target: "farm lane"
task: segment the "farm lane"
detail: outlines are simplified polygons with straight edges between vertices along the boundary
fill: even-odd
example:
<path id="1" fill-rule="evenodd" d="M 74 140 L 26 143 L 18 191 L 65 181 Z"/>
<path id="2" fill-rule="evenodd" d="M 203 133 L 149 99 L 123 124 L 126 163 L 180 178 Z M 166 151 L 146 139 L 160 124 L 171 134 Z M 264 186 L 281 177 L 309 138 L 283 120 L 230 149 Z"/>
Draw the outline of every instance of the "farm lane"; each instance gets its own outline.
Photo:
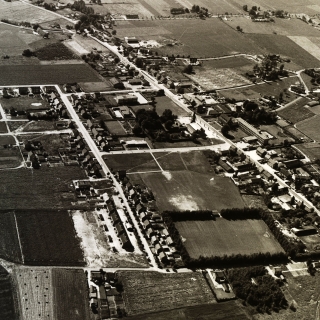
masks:
<path id="1" fill-rule="evenodd" d="M 142 242 L 146 253 L 150 260 L 152 265 L 156 268 L 157 264 L 148 244 L 145 238 L 140 229 L 137 221 L 124 194 L 123 190 L 120 184 L 111 173 L 108 167 L 104 161 L 99 150 L 81 121 L 80 120 L 67 96 L 62 92 L 58 85 L 56 85 L 56 88 L 61 97 L 62 100 L 66 106 L 71 117 L 76 123 L 78 127 L 78 130 L 82 133 L 85 140 L 88 144 L 89 147 L 94 154 L 96 159 L 97 159 L 106 175 L 110 175 L 117 190 L 120 196 L 123 200 L 123 202 L 131 218 L 139 236 Z"/>

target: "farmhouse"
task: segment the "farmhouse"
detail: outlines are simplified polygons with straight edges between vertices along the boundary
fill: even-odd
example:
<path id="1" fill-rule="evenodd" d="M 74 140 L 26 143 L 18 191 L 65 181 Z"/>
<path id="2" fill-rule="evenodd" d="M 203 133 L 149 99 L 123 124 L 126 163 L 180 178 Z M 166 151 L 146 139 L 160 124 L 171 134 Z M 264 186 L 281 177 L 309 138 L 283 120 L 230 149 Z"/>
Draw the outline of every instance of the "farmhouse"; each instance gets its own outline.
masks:
<path id="1" fill-rule="evenodd" d="M 109 79 L 109 82 L 112 84 L 113 88 L 118 89 L 124 89 L 124 85 L 123 82 L 118 79 L 114 77 L 113 77 Z"/>
<path id="2" fill-rule="evenodd" d="M 119 105 L 130 104 L 134 104 L 138 102 L 138 97 L 134 95 L 130 95 L 128 94 L 126 95 L 120 95 L 116 96 L 116 100 Z"/>

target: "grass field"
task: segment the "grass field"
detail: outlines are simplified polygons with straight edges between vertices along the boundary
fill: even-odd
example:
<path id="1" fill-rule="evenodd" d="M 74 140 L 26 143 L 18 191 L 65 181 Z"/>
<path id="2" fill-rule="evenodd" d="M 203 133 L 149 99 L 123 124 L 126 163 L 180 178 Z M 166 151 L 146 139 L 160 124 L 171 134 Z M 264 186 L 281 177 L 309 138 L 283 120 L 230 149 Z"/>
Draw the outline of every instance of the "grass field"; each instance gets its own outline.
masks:
<path id="1" fill-rule="evenodd" d="M 299 97 L 299 98 L 288 105 L 284 108 L 278 111 L 277 112 L 279 116 L 289 121 L 294 124 L 305 119 L 307 119 L 315 115 L 312 113 L 309 109 L 305 108 L 305 106 L 308 102 L 309 100 L 305 98 L 301 97 Z"/>
<path id="2" fill-rule="evenodd" d="M 156 101 L 155 99 L 156 105 L 156 110 L 160 117 L 162 115 L 165 109 L 170 109 L 173 113 L 179 117 L 180 116 L 186 116 L 187 114 L 187 112 L 183 109 L 174 103 L 171 99 L 166 96 L 159 96 L 161 97 L 156 97 Z M 141 108 L 142 107 L 143 109 L 143 106 L 139 107 Z"/>
<path id="3" fill-rule="evenodd" d="M 19 96 L 21 97 L 7 99 L 2 97 L 0 99 L 0 103 L 3 108 L 9 110 L 12 108 L 16 109 L 18 111 L 27 111 L 33 108 L 33 106 L 38 109 L 49 109 L 50 107 L 49 103 L 46 100 L 42 99 L 40 95 L 34 95 L 33 97 L 25 96 Z"/>
<path id="4" fill-rule="evenodd" d="M 209 175 L 204 173 L 199 173 L 185 170 L 183 171 L 166 171 L 162 172 L 137 174 L 130 175 L 130 179 L 134 182 L 143 183 L 151 189 L 155 197 L 160 211 L 171 210 L 197 210 L 214 209 L 219 210 L 223 208 L 243 207 L 244 204 L 237 188 L 229 178 L 221 177 L 217 177 L 213 174 Z"/>
<path id="5" fill-rule="evenodd" d="M 170 319 L 189 320 L 247 320 L 251 318 L 245 313 L 244 308 L 238 301 L 229 301 L 227 302 L 223 302 L 216 304 L 210 304 L 187 307 L 154 313 L 146 314 L 142 315 L 144 320 L 166 320 Z M 141 320 L 141 315 L 128 317 L 128 320 Z"/>
<path id="6" fill-rule="evenodd" d="M 106 125 L 107 129 L 111 134 L 112 135 L 122 136 L 126 135 L 126 132 L 123 127 L 119 121 L 109 121 L 105 123 L 107 124 Z"/>
<path id="7" fill-rule="evenodd" d="M 57 128 L 55 124 L 57 122 L 53 121 L 39 120 L 37 121 L 31 121 L 27 123 L 26 124 L 23 128 L 22 132 L 36 132 L 53 131 L 57 131 Z"/>
<path id="8" fill-rule="evenodd" d="M 276 240 L 275 240 L 267 226 L 262 220 L 237 220 L 231 221 L 221 218 L 215 220 L 205 221 L 180 221 L 175 223 L 177 229 L 184 240 L 184 244 L 191 258 L 197 259 L 200 255 L 205 257 L 242 254 L 264 253 L 269 252 L 272 254 L 284 251 Z"/>
<path id="9" fill-rule="evenodd" d="M 216 302 L 214 297 L 201 273 L 190 273 L 164 274 L 156 272 L 122 271 L 117 273 L 123 284 L 124 290 L 123 296 L 126 310 L 129 315 L 133 315 L 166 310 L 176 308 Z"/>
<path id="10" fill-rule="evenodd" d="M 302 140 L 300 141 L 309 142 L 313 141 L 304 134 L 293 126 L 290 125 L 290 126 L 285 127 L 285 130 L 296 138 Z"/>
<path id="11" fill-rule="evenodd" d="M 293 140 L 292 138 L 287 136 L 284 132 L 283 129 L 275 125 L 263 125 L 259 127 L 261 128 L 259 129 L 269 132 L 274 138 L 269 142 L 276 144 L 282 143 L 285 140 L 287 140 L 291 142 L 294 142 L 294 138 Z"/>
<path id="12" fill-rule="evenodd" d="M 17 299 L 16 294 L 17 294 L 12 282 L 12 276 L 7 272 L 8 271 L 1 266 L 0 267 L 0 319 L 3 320 L 17 320 L 19 319 L 19 315 L 16 301 Z"/>
<path id="13" fill-rule="evenodd" d="M 87 280 L 84 271 L 80 269 L 53 269 L 52 272 L 53 299 L 54 303 L 54 318 L 61 320 L 77 320 L 90 319 L 90 315 L 88 299 L 88 289 Z"/>
<path id="14" fill-rule="evenodd" d="M 312 161 L 315 161 L 316 159 L 320 159 L 320 144 L 316 143 L 303 143 L 305 144 L 300 144 L 296 146 L 304 154 Z"/>
<path id="15" fill-rule="evenodd" d="M 72 219 L 67 211 L 43 210 L 20 210 L 16 212 L 17 224 L 25 263 L 31 265 L 47 265 L 80 266 L 84 265 L 83 255 L 78 238 L 77 239 Z"/>
<path id="16" fill-rule="evenodd" d="M 54 65 L 40 65 L 36 66 L 28 65 L 18 65 L 10 66 L 4 65 L 0 66 L 0 86 L 13 85 L 21 85 L 44 84 L 61 84 L 77 82 L 100 82 L 101 79 L 97 73 L 86 64 L 56 64 Z"/>
<path id="17" fill-rule="evenodd" d="M 21 252 L 18 239 L 18 235 L 16 227 L 16 222 L 14 214 L 6 212 L 1 212 L 0 215 L 1 219 L 0 220 L 0 257 L 5 260 L 17 262 L 21 263 L 22 259 Z"/>
<path id="18" fill-rule="evenodd" d="M 1 209 L 49 209 L 53 208 L 60 209 L 65 208 L 72 209 L 73 207 L 71 202 L 77 199 L 70 185 L 74 179 L 86 179 L 86 175 L 80 167 L 61 167 L 49 168 L 44 166 L 38 170 L 34 170 L 22 168 L 14 170 L 0 170 L 0 179 L 2 182 L 0 189 L 0 197 Z"/>
<path id="19" fill-rule="evenodd" d="M 320 142 L 320 136 L 319 127 L 320 119 L 320 115 L 316 115 L 312 117 L 309 118 L 296 124 L 297 129 L 299 129 L 299 130 L 310 138 L 319 142 Z"/>

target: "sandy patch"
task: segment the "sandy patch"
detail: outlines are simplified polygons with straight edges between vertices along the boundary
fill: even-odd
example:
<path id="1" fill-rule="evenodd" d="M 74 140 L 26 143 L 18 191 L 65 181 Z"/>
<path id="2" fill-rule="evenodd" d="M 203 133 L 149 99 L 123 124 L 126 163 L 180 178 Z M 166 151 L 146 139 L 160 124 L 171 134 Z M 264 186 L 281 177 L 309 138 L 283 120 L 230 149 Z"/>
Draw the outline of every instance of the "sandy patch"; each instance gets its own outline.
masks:
<path id="1" fill-rule="evenodd" d="M 171 203 L 175 206 L 180 210 L 182 211 L 187 210 L 193 211 L 195 210 L 199 210 L 199 208 L 196 202 L 194 201 L 192 196 L 189 196 L 181 195 L 179 196 L 170 198 L 169 201 Z"/>

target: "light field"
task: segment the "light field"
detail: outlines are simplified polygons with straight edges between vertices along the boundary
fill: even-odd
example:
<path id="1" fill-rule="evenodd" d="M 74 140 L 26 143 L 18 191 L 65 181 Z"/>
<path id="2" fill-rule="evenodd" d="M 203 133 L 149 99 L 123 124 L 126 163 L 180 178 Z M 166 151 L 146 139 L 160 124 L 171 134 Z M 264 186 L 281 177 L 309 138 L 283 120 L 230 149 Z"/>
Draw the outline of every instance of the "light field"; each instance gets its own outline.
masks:
<path id="1" fill-rule="evenodd" d="M 249 255 L 255 253 L 263 253 L 270 252 L 271 254 L 283 252 L 283 250 L 278 242 L 274 238 L 267 226 L 262 220 L 227 220 L 220 217 L 215 220 L 207 221 L 184 221 L 175 223 L 177 229 L 184 240 L 184 244 L 191 258 L 197 258 L 201 256 L 207 257 L 237 254 Z"/>

